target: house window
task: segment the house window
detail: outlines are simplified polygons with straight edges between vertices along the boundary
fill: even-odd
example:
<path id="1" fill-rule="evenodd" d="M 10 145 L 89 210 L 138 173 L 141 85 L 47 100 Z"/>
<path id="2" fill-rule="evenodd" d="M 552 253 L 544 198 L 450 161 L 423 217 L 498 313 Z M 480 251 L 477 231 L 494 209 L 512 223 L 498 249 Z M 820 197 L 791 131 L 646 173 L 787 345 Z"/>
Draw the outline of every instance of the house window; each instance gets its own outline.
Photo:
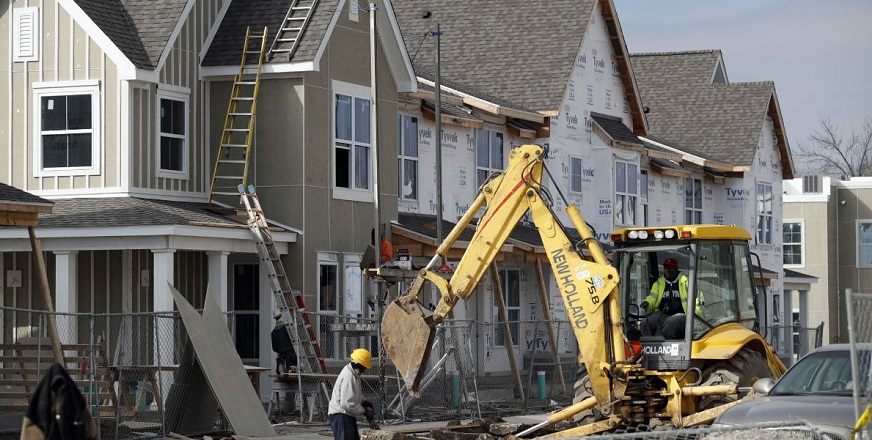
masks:
<path id="1" fill-rule="evenodd" d="M 38 130 L 35 167 L 36 175 L 65 175 L 96 174 L 98 169 L 99 148 L 99 127 L 98 84 L 93 81 L 71 82 L 57 88 L 57 84 L 41 83 L 34 84 L 35 110 L 35 123 Z"/>
<path id="2" fill-rule="evenodd" d="M 158 175 L 164 177 L 178 177 L 187 173 L 187 121 L 188 99 L 187 94 L 169 92 L 161 89 L 158 96 L 159 102 L 158 111 L 159 131 L 158 135 L 160 146 L 158 153 Z"/>
<path id="3" fill-rule="evenodd" d="M 520 300 L 520 274 L 519 270 L 509 269 L 511 270 L 499 270 L 499 278 L 501 285 L 502 295 L 503 301 L 506 307 L 507 319 L 513 343 L 513 345 L 517 345 L 519 340 Z M 494 329 L 495 333 L 494 338 L 495 346 L 506 346 L 506 339 L 503 326 L 497 325 Z M 494 321 L 496 323 L 502 322 L 499 313 L 497 309 Z"/>
<path id="4" fill-rule="evenodd" d="M 615 201 L 614 214 L 615 226 L 622 225 L 635 225 L 637 220 L 638 184 L 638 165 L 619 161 L 615 161 L 615 191 L 616 197 Z"/>
<path id="5" fill-rule="evenodd" d="M 338 189 L 344 189 L 359 193 L 371 191 L 371 120 L 370 101 L 367 97 L 369 92 L 367 88 L 350 84 L 334 81 L 334 187 Z M 366 201 L 371 198 L 366 195 Z"/>
<path id="6" fill-rule="evenodd" d="M 570 156 L 570 165 L 569 169 L 570 173 L 570 193 L 582 193 L 582 162 L 581 158 L 575 157 Z"/>
<path id="7" fill-rule="evenodd" d="M 640 211 L 642 226 L 649 226 L 648 219 L 648 170 L 640 170 L 639 182 L 640 192 Z"/>
<path id="8" fill-rule="evenodd" d="M 702 224 L 702 180 L 697 178 L 686 178 L 684 183 L 685 197 L 685 224 Z"/>
<path id="9" fill-rule="evenodd" d="M 863 267 L 868 267 L 872 266 L 872 220 L 863 220 L 858 222 L 858 266 Z"/>
<path id="10" fill-rule="evenodd" d="M 799 266 L 803 264 L 802 245 L 802 223 L 798 221 L 785 221 L 783 224 L 783 265 L 790 265 Z"/>
<path id="11" fill-rule="evenodd" d="M 318 266 L 318 278 L 319 282 L 318 297 L 318 317 L 319 339 L 325 357 L 332 358 L 338 357 L 338 347 L 332 325 L 337 323 L 338 307 L 338 266 L 335 255 L 329 254 L 319 255 Z"/>
<path id="12" fill-rule="evenodd" d="M 757 224 L 757 240 L 758 244 L 772 244 L 772 228 L 773 224 L 772 205 L 772 185 L 758 182 L 756 185 Z"/>
<path id="13" fill-rule="evenodd" d="M 38 61 L 39 57 L 40 36 L 39 23 L 39 9 L 35 7 L 14 8 L 14 43 L 13 62 Z"/>
<path id="14" fill-rule="evenodd" d="M 398 161 L 398 193 L 401 200 L 417 200 L 418 154 L 418 118 L 406 115 L 399 115 L 398 120 L 398 140 L 399 144 L 398 149 L 399 154 Z"/>
<path id="15" fill-rule="evenodd" d="M 476 129 L 476 158 L 477 184 L 480 188 L 493 172 L 502 172 L 504 167 L 503 162 L 503 134 L 485 129 Z"/>

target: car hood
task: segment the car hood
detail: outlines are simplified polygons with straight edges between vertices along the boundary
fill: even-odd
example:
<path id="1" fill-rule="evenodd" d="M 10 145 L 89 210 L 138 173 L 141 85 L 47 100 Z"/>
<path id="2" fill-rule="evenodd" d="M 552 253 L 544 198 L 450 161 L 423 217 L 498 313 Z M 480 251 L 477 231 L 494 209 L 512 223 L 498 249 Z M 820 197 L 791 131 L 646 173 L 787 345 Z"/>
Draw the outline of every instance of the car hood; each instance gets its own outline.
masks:
<path id="1" fill-rule="evenodd" d="M 717 419 L 717 423 L 726 424 L 744 424 L 762 422 L 771 422 L 791 420 L 803 420 L 820 427 L 828 426 L 835 427 L 853 427 L 854 423 L 853 397 L 847 396 L 796 395 L 798 396 L 765 396 L 735 406 L 727 410 Z"/>

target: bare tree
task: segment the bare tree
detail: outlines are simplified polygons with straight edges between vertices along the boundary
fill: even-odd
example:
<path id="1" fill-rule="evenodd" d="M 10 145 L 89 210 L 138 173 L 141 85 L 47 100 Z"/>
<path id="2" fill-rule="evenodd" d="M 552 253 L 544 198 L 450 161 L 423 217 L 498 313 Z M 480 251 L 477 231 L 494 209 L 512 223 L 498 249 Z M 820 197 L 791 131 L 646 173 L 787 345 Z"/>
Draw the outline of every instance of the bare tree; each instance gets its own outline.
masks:
<path id="1" fill-rule="evenodd" d="M 872 117 L 866 117 L 860 130 L 852 129 L 850 136 L 847 140 L 843 138 L 841 130 L 828 119 L 822 119 L 820 128 L 814 131 L 808 138 L 806 142 L 799 142 L 793 154 L 795 158 L 804 163 L 804 167 L 811 173 L 836 175 L 856 177 L 861 176 L 872 176 Z"/>

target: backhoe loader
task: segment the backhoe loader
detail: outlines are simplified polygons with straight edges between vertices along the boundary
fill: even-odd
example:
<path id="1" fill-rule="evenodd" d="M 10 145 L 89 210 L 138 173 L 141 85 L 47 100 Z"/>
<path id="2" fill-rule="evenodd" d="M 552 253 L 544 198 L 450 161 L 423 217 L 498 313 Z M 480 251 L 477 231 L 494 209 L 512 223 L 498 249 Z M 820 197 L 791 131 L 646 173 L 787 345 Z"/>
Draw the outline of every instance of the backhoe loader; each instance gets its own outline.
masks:
<path id="1" fill-rule="evenodd" d="M 558 421 L 581 418 L 582 425 L 550 434 L 551 438 L 585 435 L 621 427 L 643 425 L 684 427 L 707 423 L 741 397 L 757 377 L 779 378 L 786 368 L 758 332 L 754 284 L 748 233 L 737 226 L 702 225 L 621 229 L 610 235 L 615 245 L 612 265 L 575 205 L 568 203 L 545 165 L 546 149 L 538 145 L 524 145 L 511 150 L 507 168 L 484 183 L 473 203 L 406 291 L 386 308 L 381 324 L 383 345 L 412 395 L 417 395 L 428 366 L 436 328 L 461 299 L 467 300 L 520 219 L 528 212 L 540 235 L 579 347 L 579 376 L 574 404 L 550 415 L 546 421 L 518 435 L 523 437 Z M 697 305 L 686 310 L 683 336 L 643 335 L 640 329 L 647 313 L 642 304 L 658 274 L 658 265 L 667 258 L 676 258 L 688 279 L 686 304 Z M 450 278 L 433 269 L 484 206 L 471 241 Z M 566 213 L 581 238 L 573 241 L 552 209 L 553 197 L 541 181 L 546 173 L 566 205 Z M 428 284 L 435 285 L 442 297 L 432 312 L 417 299 Z"/>

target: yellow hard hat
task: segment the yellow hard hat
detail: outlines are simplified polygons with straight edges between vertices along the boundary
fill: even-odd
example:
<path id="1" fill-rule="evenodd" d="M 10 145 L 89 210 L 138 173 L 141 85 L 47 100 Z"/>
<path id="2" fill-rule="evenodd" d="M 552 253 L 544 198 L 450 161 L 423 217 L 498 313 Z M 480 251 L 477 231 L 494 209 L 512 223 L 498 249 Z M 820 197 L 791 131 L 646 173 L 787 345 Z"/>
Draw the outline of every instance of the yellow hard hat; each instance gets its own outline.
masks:
<path id="1" fill-rule="evenodd" d="M 371 368 L 371 353 L 366 349 L 362 348 L 358 348 L 351 353 L 350 357 L 352 361 L 363 366 L 368 369 Z"/>

